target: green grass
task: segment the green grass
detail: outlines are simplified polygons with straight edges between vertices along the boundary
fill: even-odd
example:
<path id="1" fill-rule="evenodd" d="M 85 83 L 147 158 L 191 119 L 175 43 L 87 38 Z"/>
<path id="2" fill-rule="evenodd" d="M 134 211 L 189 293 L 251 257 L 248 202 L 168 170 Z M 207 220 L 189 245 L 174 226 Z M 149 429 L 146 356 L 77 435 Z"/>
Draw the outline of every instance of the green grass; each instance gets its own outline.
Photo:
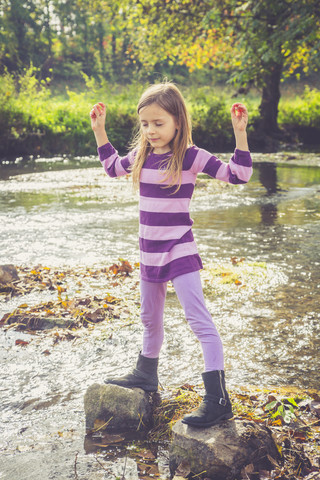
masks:
<path id="1" fill-rule="evenodd" d="M 136 103 L 146 85 L 134 84 L 125 86 L 111 85 L 106 82 L 100 85 L 93 79 L 83 75 L 83 89 L 79 83 L 76 90 L 65 88 L 65 92 L 61 91 L 53 95 L 45 82 L 37 82 L 35 69 L 32 67 L 17 79 L 7 72 L 1 77 L 0 88 L 0 158 L 9 155 L 16 156 L 34 154 L 49 156 L 62 153 L 78 155 L 95 154 L 96 150 L 90 123 L 89 113 L 93 103 L 103 101 L 107 107 L 107 130 L 110 140 L 120 152 L 124 152 L 130 143 L 132 132 L 136 124 Z M 259 95 L 255 92 L 234 97 L 231 90 L 218 86 L 182 88 L 193 121 L 193 135 L 195 143 L 206 149 L 216 152 L 233 149 L 234 141 L 230 118 L 230 106 L 236 101 L 245 102 L 248 108 L 251 121 L 258 116 Z M 302 95 L 291 97 L 286 96 L 280 103 L 279 123 L 298 133 L 303 128 L 320 130 L 320 91 L 306 87 Z"/>

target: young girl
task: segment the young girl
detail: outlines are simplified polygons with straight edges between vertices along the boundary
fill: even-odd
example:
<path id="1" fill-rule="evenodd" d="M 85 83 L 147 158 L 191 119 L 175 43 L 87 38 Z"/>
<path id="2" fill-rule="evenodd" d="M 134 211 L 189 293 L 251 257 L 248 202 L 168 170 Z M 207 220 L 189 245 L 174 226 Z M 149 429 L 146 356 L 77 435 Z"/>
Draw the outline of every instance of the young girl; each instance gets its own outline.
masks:
<path id="1" fill-rule="evenodd" d="M 156 391 L 158 386 L 158 359 L 163 340 L 163 318 L 167 281 L 172 282 L 189 324 L 202 346 L 205 368 L 202 375 L 206 393 L 200 406 L 197 410 L 184 417 L 183 422 L 194 427 L 207 427 L 233 417 L 230 400 L 225 386 L 223 348 L 218 332 L 206 307 L 199 272 L 202 264 L 192 233 L 192 220 L 189 214 L 189 206 L 198 172 L 202 172 L 214 178 L 234 184 L 247 183 L 252 173 L 252 162 L 247 143 L 246 129 L 248 114 L 244 104 L 234 104 L 231 109 L 231 118 L 236 141 L 236 149 L 228 164 L 223 162 L 208 152 L 193 145 L 190 122 L 183 97 L 176 86 L 168 82 L 153 85 L 144 92 L 137 107 L 140 125 L 140 130 L 135 140 L 133 150 L 126 156 L 121 158 L 109 141 L 105 129 L 106 109 L 103 103 L 95 104 L 90 112 L 92 128 L 97 142 L 99 158 L 107 174 L 115 177 L 132 173 L 134 186 L 139 187 L 140 199 L 140 222 L 139 233 L 141 281 L 141 318 L 144 329 L 142 349 L 134 369 L 123 377 L 109 378 L 105 382 L 129 388 L 139 387 L 148 392 Z"/>

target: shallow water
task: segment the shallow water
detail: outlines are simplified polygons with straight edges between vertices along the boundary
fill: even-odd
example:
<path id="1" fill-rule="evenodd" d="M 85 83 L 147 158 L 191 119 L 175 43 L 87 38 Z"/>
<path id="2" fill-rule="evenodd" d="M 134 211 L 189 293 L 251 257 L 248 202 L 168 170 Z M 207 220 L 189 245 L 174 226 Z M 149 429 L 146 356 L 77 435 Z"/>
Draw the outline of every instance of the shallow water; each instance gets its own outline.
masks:
<path id="1" fill-rule="evenodd" d="M 320 388 L 320 325 L 319 321 L 320 255 L 320 155 L 294 154 L 260 155 L 254 155 L 254 176 L 248 185 L 231 186 L 200 177 L 191 207 L 195 237 L 206 269 L 202 274 L 208 306 L 224 342 L 228 385 L 254 384 L 263 386 L 292 384 L 302 387 Z M 135 361 L 140 344 L 142 331 L 137 310 L 132 309 L 127 328 L 120 325 L 121 321 L 85 330 L 74 340 L 54 343 L 54 335 L 43 333 L 33 336 L 9 330 L 0 330 L 1 379 L 0 480 L 31 479 L 86 479 L 115 478 L 123 472 L 124 458 L 109 460 L 98 456 L 106 470 L 102 468 L 93 454 L 87 454 L 84 448 L 85 438 L 83 396 L 87 387 L 115 370 L 122 374 Z M 38 159 L 26 166 L 20 161 L 13 167 L 2 165 L 0 172 L 0 263 L 32 266 L 41 265 L 57 268 L 86 266 L 96 268 L 116 262 L 123 257 L 133 263 L 138 261 L 138 221 L 137 198 L 128 179 L 108 179 L 94 158 L 69 159 L 64 157 L 49 160 Z M 200 382 L 203 366 L 200 348 L 185 322 L 174 292 L 169 288 L 166 312 L 166 335 L 160 362 L 160 378 L 163 386 Z M 220 283 L 220 277 L 210 278 L 210 268 L 231 268 L 230 257 L 246 258 L 238 267 L 244 269 L 245 283 Z M 29 304 L 36 304 L 47 299 L 49 293 L 30 293 L 26 299 L 16 298 L 0 305 L 0 317 L 25 301 Z M 126 466 L 127 478 L 138 479 L 136 463 L 130 458 Z M 104 287 L 92 279 L 85 287 L 91 295 Z M 164 479 L 167 473 L 166 455 L 160 449 L 159 456 Z M 15 339 L 27 339 L 31 343 L 26 347 L 15 346 Z M 256 265 L 253 275 L 249 273 L 250 265 Z"/>

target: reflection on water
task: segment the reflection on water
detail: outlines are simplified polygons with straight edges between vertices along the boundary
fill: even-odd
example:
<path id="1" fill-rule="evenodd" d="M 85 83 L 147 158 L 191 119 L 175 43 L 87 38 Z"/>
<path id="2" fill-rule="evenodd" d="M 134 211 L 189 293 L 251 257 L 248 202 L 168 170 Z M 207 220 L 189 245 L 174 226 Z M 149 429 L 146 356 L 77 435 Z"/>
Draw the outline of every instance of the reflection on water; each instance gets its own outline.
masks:
<path id="1" fill-rule="evenodd" d="M 223 339 L 229 385 L 244 384 L 292 384 L 305 387 L 320 388 L 320 325 L 319 320 L 320 252 L 320 167 L 320 158 L 299 156 L 300 166 L 275 162 L 269 157 L 256 155 L 253 178 L 248 185 L 232 186 L 200 177 L 192 205 L 195 238 L 205 264 L 230 264 L 230 257 L 245 257 L 247 262 L 265 262 L 268 268 L 265 285 L 255 284 L 254 279 L 242 288 L 234 284 L 223 290 L 216 289 L 207 294 L 208 305 Z M 3 474 L 0 479 L 55 479 L 74 478 L 74 464 L 77 457 L 78 479 L 103 478 L 101 467 L 94 459 L 88 460 L 83 449 L 84 432 L 83 395 L 88 386 L 115 371 L 123 373 L 134 363 L 140 346 L 142 331 L 139 318 L 129 326 L 117 329 L 110 335 L 110 325 L 100 325 L 83 333 L 79 339 L 54 345 L 52 336 L 42 334 L 35 336 L 26 348 L 15 346 L 15 340 L 31 336 L 12 331 L 0 332 L 1 373 L 0 384 L 2 415 L 0 448 Z M 138 225 L 137 198 L 128 179 L 108 179 L 93 158 L 71 160 L 61 157 L 53 161 L 37 162 L 31 167 L 20 164 L 13 170 L 6 166 L 2 167 L 0 185 L 0 264 L 63 266 L 94 266 L 110 265 L 122 257 L 134 263 L 138 260 Z M 174 292 L 169 290 L 166 308 L 166 335 L 160 363 L 160 376 L 162 385 L 200 382 L 203 365 L 199 345 L 185 322 Z M 1 302 L 0 315 L 13 310 L 23 300 L 15 298 L 8 303 Z M 29 295 L 27 302 L 36 304 L 46 299 L 44 295 Z M 138 479 L 134 463 L 129 478 Z M 88 285 L 88 290 L 99 289 L 99 285 Z"/>

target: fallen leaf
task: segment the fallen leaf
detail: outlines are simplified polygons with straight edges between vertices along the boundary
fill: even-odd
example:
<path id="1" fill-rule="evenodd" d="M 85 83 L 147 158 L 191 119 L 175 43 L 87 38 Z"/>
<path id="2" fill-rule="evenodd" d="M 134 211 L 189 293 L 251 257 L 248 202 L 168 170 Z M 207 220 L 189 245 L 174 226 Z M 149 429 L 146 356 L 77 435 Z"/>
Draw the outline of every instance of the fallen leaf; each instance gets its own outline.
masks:
<path id="1" fill-rule="evenodd" d="M 191 473 L 191 469 L 189 463 L 185 460 L 181 462 L 177 468 L 175 474 L 179 477 L 185 478 Z"/>
<path id="2" fill-rule="evenodd" d="M 101 440 L 104 443 L 109 443 L 109 444 L 113 443 L 117 443 L 121 442 L 125 440 L 125 437 L 122 436 L 117 434 L 104 434 Z"/>
<path id="3" fill-rule="evenodd" d="M 137 456 L 138 456 L 144 459 L 153 460 L 156 458 L 152 452 L 148 450 L 142 450 L 144 451 L 137 452 Z"/>
<path id="4" fill-rule="evenodd" d="M 25 346 L 29 344 L 31 342 L 20 340 L 22 339 L 18 339 L 15 341 L 15 345 Z"/>
<path id="5" fill-rule="evenodd" d="M 268 454 L 267 457 L 270 463 L 275 467 L 279 467 L 279 465 L 275 459 Z"/>

